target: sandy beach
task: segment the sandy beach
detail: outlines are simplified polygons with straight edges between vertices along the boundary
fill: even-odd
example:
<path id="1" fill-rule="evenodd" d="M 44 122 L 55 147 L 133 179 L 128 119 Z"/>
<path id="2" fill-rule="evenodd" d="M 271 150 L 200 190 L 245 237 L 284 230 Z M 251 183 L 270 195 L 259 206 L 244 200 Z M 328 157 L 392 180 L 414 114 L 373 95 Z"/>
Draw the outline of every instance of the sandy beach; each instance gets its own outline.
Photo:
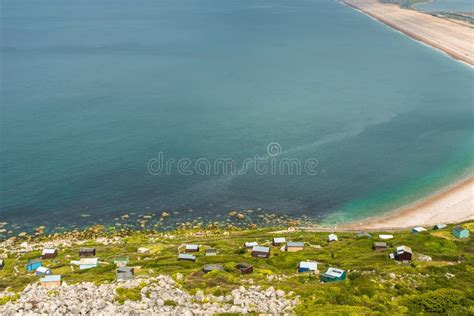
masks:
<path id="1" fill-rule="evenodd" d="M 376 0 L 344 0 L 343 2 L 367 14 L 381 22 L 417 40 L 443 51 L 458 60 L 474 65 L 474 28 L 463 25 L 412 10 L 402 9 L 398 5 L 380 3 Z M 471 177 L 450 186 L 445 189 L 417 202 L 382 216 L 368 219 L 360 222 L 347 224 L 338 228 L 345 229 L 396 229 L 422 225 L 428 226 L 438 223 L 451 223 L 474 219 L 474 177 Z"/>
<path id="2" fill-rule="evenodd" d="M 350 6 L 367 14 L 381 22 L 415 39 L 445 52 L 454 58 L 474 66 L 474 28 L 413 10 L 403 9 L 397 5 L 380 3 L 376 0 L 343 0 L 343 2 Z"/>
<path id="3" fill-rule="evenodd" d="M 383 216 L 370 218 L 360 222 L 348 224 L 338 227 L 344 229 L 395 229 L 411 227 L 418 225 L 424 226 L 428 226 L 440 223 L 454 223 L 474 219 L 474 175 L 467 179 L 460 181 L 445 189 L 419 201 L 401 208 Z"/>

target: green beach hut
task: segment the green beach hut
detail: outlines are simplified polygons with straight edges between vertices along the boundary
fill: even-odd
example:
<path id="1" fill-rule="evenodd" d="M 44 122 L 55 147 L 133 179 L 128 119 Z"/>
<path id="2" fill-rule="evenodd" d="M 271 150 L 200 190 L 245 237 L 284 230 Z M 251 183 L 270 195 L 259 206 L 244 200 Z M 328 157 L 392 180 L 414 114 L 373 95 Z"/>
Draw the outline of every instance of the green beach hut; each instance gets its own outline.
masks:
<path id="1" fill-rule="evenodd" d="M 456 226 L 453 230 L 452 233 L 454 236 L 461 239 L 462 238 L 468 238 L 469 236 L 469 230 L 460 226 Z"/>
<path id="2" fill-rule="evenodd" d="M 127 266 L 129 260 L 128 257 L 115 257 L 113 263 L 114 261 L 114 264 L 118 267 L 123 267 Z"/>
<path id="3" fill-rule="evenodd" d="M 327 283 L 328 282 L 333 282 L 342 281 L 346 279 L 346 271 L 344 270 L 339 269 L 335 268 L 330 268 L 320 277 L 320 281 L 323 282 Z"/>

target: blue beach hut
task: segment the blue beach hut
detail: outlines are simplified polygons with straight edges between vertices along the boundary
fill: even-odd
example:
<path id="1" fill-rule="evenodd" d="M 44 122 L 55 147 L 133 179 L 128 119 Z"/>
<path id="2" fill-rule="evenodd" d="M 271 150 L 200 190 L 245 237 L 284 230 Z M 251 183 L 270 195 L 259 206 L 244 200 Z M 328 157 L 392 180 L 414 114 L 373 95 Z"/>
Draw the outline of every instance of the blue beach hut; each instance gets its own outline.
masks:
<path id="1" fill-rule="evenodd" d="M 317 262 L 311 262 L 303 261 L 299 263 L 298 270 L 299 273 L 308 272 L 316 272 L 317 270 Z"/>
<path id="2" fill-rule="evenodd" d="M 28 261 L 27 266 L 27 271 L 36 271 L 36 269 L 42 266 L 42 261 L 39 259 L 32 259 Z"/>
<path id="3" fill-rule="evenodd" d="M 452 233 L 455 237 L 460 238 L 468 238 L 469 236 L 469 230 L 460 226 L 456 226 L 453 230 Z"/>

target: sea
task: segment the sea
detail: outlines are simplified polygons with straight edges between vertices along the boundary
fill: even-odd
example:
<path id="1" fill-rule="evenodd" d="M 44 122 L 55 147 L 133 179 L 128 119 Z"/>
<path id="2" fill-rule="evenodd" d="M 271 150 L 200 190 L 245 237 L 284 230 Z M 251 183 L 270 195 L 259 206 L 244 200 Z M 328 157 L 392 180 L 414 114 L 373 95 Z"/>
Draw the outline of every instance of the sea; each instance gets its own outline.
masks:
<path id="1" fill-rule="evenodd" d="M 76 0 L 1 0 L 0 222 L 5 222 L 3 232 L 29 230 L 42 225 L 52 230 L 98 224 L 113 225 L 122 215 L 158 217 L 165 211 L 174 222 L 228 220 L 229 211 L 256 213 L 256 221 L 266 214 L 308 218 L 326 226 L 381 214 L 414 201 L 472 173 L 474 154 L 473 68 L 441 52 L 413 40 L 334 0 Z"/>

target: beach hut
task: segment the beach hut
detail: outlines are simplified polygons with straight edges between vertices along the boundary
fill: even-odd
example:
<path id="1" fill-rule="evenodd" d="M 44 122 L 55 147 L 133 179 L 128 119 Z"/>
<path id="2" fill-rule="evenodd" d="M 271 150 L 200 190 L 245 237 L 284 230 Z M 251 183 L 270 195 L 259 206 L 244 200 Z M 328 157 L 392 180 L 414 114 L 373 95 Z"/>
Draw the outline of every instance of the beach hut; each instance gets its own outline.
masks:
<path id="1" fill-rule="evenodd" d="M 188 254 L 179 254 L 178 256 L 178 260 L 183 261 L 191 261 L 195 262 L 196 260 L 196 256 Z"/>
<path id="2" fill-rule="evenodd" d="M 254 246 L 252 249 L 251 255 L 254 257 L 263 258 L 268 258 L 270 254 L 270 248 L 268 247 L 258 246 Z"/>
<path id="3" fill-rule="evenodd" d="M 412 251 L 410 247 L 404 246 L 403 245 L 398 247 L 397 247 L 395 252 L 394 255 L 395 260 L 400 261 L 407 261 L 412 259 Z"/>
<path id="4" fill-rule="evenodd" d="M 40 285 L 43 287 L 48 288 L 52 288 L 57 287 L 61 285 L 61 276 L 59 275 L 48 275 L 40 279 Z"/>
<path id="5" fill-rule="evenodd" d="M 199 246 L 194 244 L 187 244 L 185 247 L 185 252 L 187 253 L 198 252 L 199 250 Z"/>
<path id="6" fill-rule="evenodd" d="M 286 241 L 287 240 L 283 237 L 277 237 L 272 239 L 272 243 L 274 246 L 278 246 L 284 244 Z"/>
<path id="7" fill-rule="evenodd" d="M 388 249 L 388 247 L 387 243 L 383 242 L 374 242 L 373 245 L 373 249 L 376 250 L 383 250 Z"/>
<path id="8" fill-rule="evenodd" d="M 134 277 L 134 268 L 123 266 L 124 267 L 119 267 L 116 271 L 116 279 L 117 281 L 121 281 L 132 280 Z"/>
<path id="9" fill-rule="evenodd" d="M 88 269 L 95 268 L 98 266 L 98 258 L 82 258 L 79 262 L 79 269 L 82 270 Z"/>
<path id="10" fill-rule="evenodd" d="M 299 273 L 308 272 L 315 272 L 318 270 L 317 267 L 317 262 L 305 261 L 303 261 L 299 263 L 298 267 L 298 271 Z"/>
<path id="11" fill-rule="evenodd" d="M 418 226 L 413 228 L 412 227 L 412 232 L 413 234 L 417 234 L 422 232 L 427 231 L 424 227 Z"/>
<path id="12" fill-rule="evenodd" d="M 96 255 L 96 249 L 94 248 L 81 248 L 79 251 L 79 257 L 92 257 Z"/>
<path id="13" fill-rule="evenodd" d="M 389 234 L 381 234 L 380 236 L 379 234 L 379 239 L 385 240 L 389 240 L 394 238 L 394 236 Z"/>
<path id="14" fill-rule="evenodd" d="M 244 245 L 245 248 L 250 248 L 250 249 L 256 246 L 258 246 L 258 243 L 255 241 L 251 242 L 245 242 Z"/>
<path id="15" fill-rule="evenodd" d="M 446 228 L 447 226 L 446 224 L 440 223 L 441 224 L 436 224 L 433 228 L 433 230 L 440 230 Z"/>
<path id="16" fill-rule="evenodd" d="M 209 248 L 205 250 L 205 256 L 216 256 L 217 254 L 217 250 L 214 248 Z"/>
<path id="17" fill-rule="evenodd" d="M 295 242 L 289 241 L 285 247 L 286 251 L 291 252 L 295 252 L 304 250 L 304 242 Z"/>
<path id="18" fill-rule="evenodd" d="M 32 259 L 28 261 L 27 266 L 27 271 L 36 271 L 36 269 L 42 266 L 42 262 L 41 259 Z"/>
<path id="19" fill-rule="evenodd" d="M 3 269 L 4 265 L 4 260 L 2 259 L 0 259 L 0 270 Z"/>
<path id="20" fill-rule="evenodd" d="M 147 254 L 151 251 L 147 248 L 143 247 L 139 247 L 137 250 L 137 253 L 142 254 Z"/>
<path id="21" fill-rule="evenodd" d="M 346 279 L 346 271 L 341 269 L 334 268 L 330 268 L 320 277 L 320 281 L 325 282 L 333 282 L 342 281 Z"/>
<path id="22" fill-rule="evenodd" d="M 461 239 L 462 238 L 468 238 L 470 233 L 469 234 L 469 230 L 460 226 L 457 226 L 452 230 L 452 234 L 456 237 Z"/>
<path id="23" fill-rule="evenodd" d="M 42 266 L 41 266 L 36 269 L 35 274 L 36 276 L 40 276 L 51 275 L 52 273 L 50 269 L 46 267 Z"/>
<path id="24" fill-rule="evenodd" d="M 208 264 L 203 266 L 203 271 L 206 273 L 208 273 L 212 271 L 222 271 L 224 270 L 222 266 L 218 264 Z"/>
<path id="25" fill-rule="evenodd" d="M 247 263 L 240 263 L 236 265 L 236 269 L 237 269 L 243 274 L 249 274 L 253 273 L 253 266 Z"/>
<path id="26" fill-rule="evenodd" d="M 336 234 L 330 234 L 328 237 L 328 242 L 334 242 L 338 240 L 338 238 Z"/>
<path id="27" fill-rule="evenodd" d="M 127 266 L 129 260 L 128 257 L 115 257 L 113 263 L 114 261 L 114 264 L 118 267 L 123 267 Z"/>
<path id="28" fill-rule="evenodd" d="M 53 248 L 44 248 L 42 251 L 42 259 L 51 259 L 56 257 L 57 255 L 57 250 Z"/>

